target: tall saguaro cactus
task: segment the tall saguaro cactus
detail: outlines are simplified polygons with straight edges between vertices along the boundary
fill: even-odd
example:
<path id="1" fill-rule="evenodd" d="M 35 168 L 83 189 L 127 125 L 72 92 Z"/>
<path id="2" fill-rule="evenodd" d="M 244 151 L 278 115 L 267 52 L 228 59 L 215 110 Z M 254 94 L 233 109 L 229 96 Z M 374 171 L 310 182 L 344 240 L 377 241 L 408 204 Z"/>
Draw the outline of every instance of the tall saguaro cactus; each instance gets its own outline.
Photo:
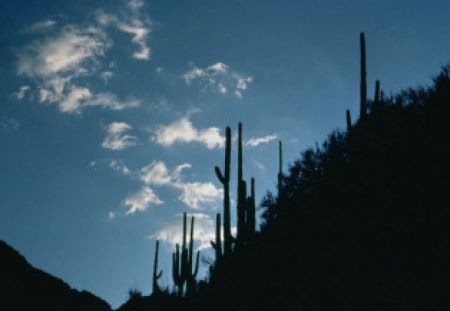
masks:
<path id="1" fill-rule="evenodd" d="M 367 82 L 366 59 L 366 53 L 365 36 L 363 32 L 361 32 L 360 35 L 360 119 L 364 119 L 366 117 L 367 113 Z"/>
<path id="2" fill-rule="evenodd" d="M 237 242 L 238 246 L 242 245 L 245 239 L 245 235 L 246 221 L 245 217 L 246 211 L 246 184 L 243 179 L 243 162 L 242 139 L 242 124 L 240 121 L 238 124 L 238 162 L 237 185 Z"/>
<path id="3" fill-rule="evenodd" d="M 155 249 L 154 263 L 152 279 L 152 292 L 153 294 L 157 294 L 161 293 L 161 290 L 159 286 L 157 281 L 161 278 L 162 274 L 162 270 L 158 272 L 158 260 L 159 246 L 159 242 L 160 241 L 156 240 Z"/>
<path id="4" fill-rule="evenodd" d="M 183 233 L 181 255 L 180 253 L 179 246 L 180 245 L 176 244 L 176 250 L 173 254 L 173 265 L 172 269 L 173 275 L 173 279 L 175 284 L 178 288 L 178 295 L 181 297 L 183 293 L 184 284 L 186 284 L 186 291 L 188 296 L 192 295 L 195 291 L 196 285 L 196 281 L 195 279 L 197 275 L 199 266 L 199 259 L 200 251 L 197 252 L 196 258 L 195 269 L 193 263 L 193 259 L 194 231 L 194 218 L 192 215 L 191 224 L 191 228 L 189 246 L 189 250 L 186 246 L 186 226 L 187 218 L 185 212 L 183 215 Z"/>
<path id="5" fill-rule="evenodd" d="M 224 256 L 230 253 L 232 249 L 231 221 L 230 214 L 230 190 L 229 186 L 230 180 L 231 153 L 231 130 L 229 126 L 226 129 L 225 154 L 225 163 L 224 172 L 223 174 L 219 167 L 215 166 L 215 172 L 219 180 L 222 184 L 224 189 L 224 195 L 223 204 L 224 208 L 223 212 L 224 222 Z"/>

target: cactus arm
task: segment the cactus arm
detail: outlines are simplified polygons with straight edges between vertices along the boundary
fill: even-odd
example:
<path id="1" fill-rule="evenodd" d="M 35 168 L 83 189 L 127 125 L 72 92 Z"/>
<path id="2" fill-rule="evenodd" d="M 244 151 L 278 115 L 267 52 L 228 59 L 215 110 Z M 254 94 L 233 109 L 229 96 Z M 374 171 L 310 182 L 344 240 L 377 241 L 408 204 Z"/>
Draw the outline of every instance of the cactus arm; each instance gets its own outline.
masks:
<path id="1" fill-rule="evenodd" d="M 226 181 L 219 167 L 216 166 L 215 168 L 215 172 L 217 177 L 222 184 L 224 184 Z"/>

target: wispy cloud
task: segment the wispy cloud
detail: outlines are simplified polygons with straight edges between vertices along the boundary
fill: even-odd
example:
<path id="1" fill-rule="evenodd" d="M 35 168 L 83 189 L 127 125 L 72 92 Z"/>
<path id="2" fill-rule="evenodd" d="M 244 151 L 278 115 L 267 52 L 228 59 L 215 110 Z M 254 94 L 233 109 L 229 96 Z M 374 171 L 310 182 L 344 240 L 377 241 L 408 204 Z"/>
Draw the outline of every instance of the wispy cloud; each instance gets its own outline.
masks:
<path id="1" fill-rule="evenodd" d="M 132 35 L 132 41 L 138 47 L 132 56 L 137 59 L 149 59 L 150 51 L 147 42 L 150 31 L 148 18 L 141 16 L 143 1 L 128 1 L 126 8 L 127 13 L 120 18 L 115 15 L 99 13 L 97 19 L 83 25 L 61 25 L 52 20 L 41 21 L 26 28 L 28 33 L 31 33 L 38 37 L 18 50 L 16 71 L 18 75 L 29 79 L 33 87 L 15 94 L 20 101 L 28 93 L 36 91 L 39 102 L 57 105 L 60 111 L 66 113 L 80 113 L 89 107 L 99 107 L 114 110 L 120 110 L 140 106 L 140 101 L 131 97 L 127 99 L 119 99 L 117 95 L 107 92 L 99 92 L 93 89 L 84 80 L 90 77 L 100 77 L 106 83 L 114 74 L 110 66 L 106 69 L 102 62 L 113 45 L 108 26 L 112 25 L 118 30 Z M 51 27 L 52 31 L 37 31 Z"/>
<path id="2" fill-rule="evenodd" d="M 54 28 L 57 22 L 54 20 L 50 19 L 46 19 L 32 24 L 24 29 L 22 32 L 25 33 L 37 33 L 46 32 Z"/>
<path id="3" fill-rule="evenodd" d="M 184 73 L 182 76 L 188 86 L 189 86 L 195 82 L 197 82 L 202 92 L 203 91 L 210 91 L 225 95 L 230 93 L 240 98 L 243 96 L 243 92 L 247 90 L 249 86 L 253 81 L 253 77 L 248 75 L 243 74 L 233 70 L 231 70 L 229 66 L 221 62 L 216 63 L 204 68 L 200 68 L 196 66 L 192 66 L 190 70 Z"/>
<path id="4" fill-rule="evenodd" d="M 196 129 L 188 117 L 184 117 L 168 125 L 160 126 L 155 132 L 153 138 L 154 141 L 159 144 L 166 147 L 171 146 L 177 143 L 200 143 L 204 145 L 209 149 L 220 148 L 224 147 L 225 138 L 220 133 L 220 128 L 212 127 L 204 129 Z"/>
<path id="5" fill-rule="evenodd" d="M 151 25 L 149 18 L 142 13 L 145 5 L 144 1 L 138 0 L 131 0 L 127 2 L 127 12 L 121 16 L 109 14 L 104 12 L 97 12 L 97 22 L 104 27 L 111 26 L 124 33 L 131 35 L 131 41 L 137 48 L 133 53 L 133 58 L 140 60 L 149 60 L 151 55 L 151 50 L 148 43 L 149 36 L 151 32 L 150 23 Z"/>
<path id="6" fill-rule="evenodd" d="M 132 129 L 130 125 L 124 122 L 113 122 L 108 124 L 106 129 L 108 134 L 102 143 L 102 147 L 108 149 L 116 151 L 125 149 L 136 145 L 137 139 L 135 136 L 124 134 Z"/>
<path id="7" fill-rule="evenodd" d="M 195 209 L 200 208 L 202 204 L 214 203 L 218 201 L 222 197 L 223 191 L 210 182 L 189 182 L 185 183 L 177 183 L 173 185 L 182 191 L 182 193 L 179 197 L 180 200 L 188 206 Z"/>
<path id="8" fill-rule="evenodd" d="M 273 135 L 268 135 L 263 137 L 259 137 L 251 138 L 246 141 L 245 140 L 245 145 L 249 147 L 256 147 L 262 144 L 267 144 L 272 141 L 278 138 L 279 137 L 275 134 L 271 134 Z"/>
<path id="9" fill-rule="evenodd" d="M 24 99 L 26 95 L 30 89 L 30 86 L 26 85 L 22 85 L 24 86 L 20 86 L 19 90 L 15 93 L 12 94 L 12 97 L 18 100 L 20 100 Z"/>
<path id="10" fill-rule="evenodd" d="M 121 162 L 113 160 L 109 162 L 109 167 L 115 171 L 123 175 L 132 177 L 141 181 L 144 187 L 165 187 L 173 189 L 180 192 L 178 200 L 193 209 L 199 209 L 206 205 L 210 206 L 220 201 L 224 190 L 217 188 L 212 182 L 184 181 L 184 170 L 192 168 L 191 164 L 185 163 L 177 166 L 173 169 L 169 169 L 163 161 L 154 161 L 138 170 L 134 171 L 131 170 Z"/>
<path id="11" fill-rule="evenodd" d="M 137 212 L 143 212 L 147 210 L 151 205 L 159 205 L 163 204 L 163 203 L 153 190 L 147 186 L 143 186 L 139 191 L 135 193 L 130 195 L 124 200 L 123 204 L 128 210 L 125 215 L 131 215 Z"/>

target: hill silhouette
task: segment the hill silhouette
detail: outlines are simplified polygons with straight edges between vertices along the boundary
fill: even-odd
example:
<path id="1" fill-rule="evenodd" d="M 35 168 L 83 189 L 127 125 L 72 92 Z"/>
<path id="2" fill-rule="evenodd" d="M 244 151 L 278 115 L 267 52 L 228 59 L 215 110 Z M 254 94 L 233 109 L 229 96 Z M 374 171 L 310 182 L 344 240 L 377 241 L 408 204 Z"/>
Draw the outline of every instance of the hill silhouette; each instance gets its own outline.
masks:
<path id="1" fill-rule="evenodd" d="M 80 291 L 73 289 L 61 280 L 49 274 L 31 266 L 22 255 L 3 241 L 0 241 L 0 310 L 9 311 L 53 311 L 51 310 L 78 311 L 82 310 L 91 311 L 111 311 L 110 307 L 105 301 L 86 291 Z"/>
<path id="2" fill-rule="evenodd" d="M 450 308 L 450 243 L 450 208 L 448 196 L 450 188 L 450 147 L 447 142 L 450 131 L 450 67 L 446 66 L 428 88 L 409 89 L 389 98 L 380 97 L 367 103 L 367 115 L 344 131 L 337 130 L 331 133 L 322 145 L 306 150 L 282 178 L 278 196 L 268 193 L 262 202 L 265 222 L 261 232 L 246 249 L 236 252 L 211 275 L 210 283 L 200 299 L 206 310 L 250 309 L 255 310 L 442 310 Z"/>

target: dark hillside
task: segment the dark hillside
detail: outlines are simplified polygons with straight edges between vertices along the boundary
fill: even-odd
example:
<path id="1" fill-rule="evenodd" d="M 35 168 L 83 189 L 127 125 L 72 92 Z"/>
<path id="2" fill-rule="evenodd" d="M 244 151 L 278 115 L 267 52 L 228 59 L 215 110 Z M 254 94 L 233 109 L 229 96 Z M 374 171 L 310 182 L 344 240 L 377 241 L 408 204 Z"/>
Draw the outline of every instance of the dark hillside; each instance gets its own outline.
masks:
<path id="1" fill-rule="evenodd" d="M 450 147 L 447 142 L 450 131 L 450 66 L 443 69 L 431 88 L 405 91 L 397 96 L 369 103 L 368 116 L 351 127 L 347 132 L 334 131 L 320 147 L 308 150 L 291 166 L 288 174 L 284 176 L 279 196 L 267 195 L 264 200 L 266 223 L 261 233 L 247 249 L 237 252 L 212 275 L 211 282 L 203 298 L 209 310 L 217 309 L 226 310 L 246 308 L 256 310 L 333 310 L 442 310 L 450 308 L 450 225 L 450 207 L 448 197 L 450 190 Z"/>
<path id="2" fill-rule="evenodd" d="M 71 288 L 61 280 L 30 265 L 23 256 L 4 242 L 0 240 L 0 310 L 11 311 L 41 311 L 78 311 L 82 310 L 103 311 L 107 311 L 111 310 L 110 306 L 103 300 L 86 291 L 78 291 Z"/>

